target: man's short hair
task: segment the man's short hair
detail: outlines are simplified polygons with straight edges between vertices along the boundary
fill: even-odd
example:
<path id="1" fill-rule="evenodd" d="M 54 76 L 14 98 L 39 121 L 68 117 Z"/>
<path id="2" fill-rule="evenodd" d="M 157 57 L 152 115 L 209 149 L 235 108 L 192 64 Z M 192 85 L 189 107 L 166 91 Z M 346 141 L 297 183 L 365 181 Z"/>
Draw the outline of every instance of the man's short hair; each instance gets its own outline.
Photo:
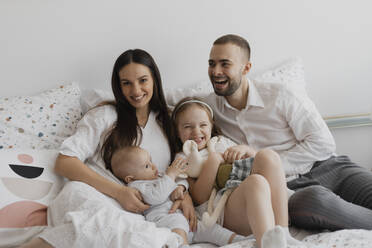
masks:
<path id="1" fill-rule="evenodd" d="M 250 47 L 248 41 L 241 37 L 237 35 L 232 34 L 228 34 L 221 37 L 214 41 L 213 45 L 221 45 L 230 43 L 235 45 L 239 47 L 245 51 L 245 54 L 248 61 L 250 61 L 250 53 L 251 55 Z"/>

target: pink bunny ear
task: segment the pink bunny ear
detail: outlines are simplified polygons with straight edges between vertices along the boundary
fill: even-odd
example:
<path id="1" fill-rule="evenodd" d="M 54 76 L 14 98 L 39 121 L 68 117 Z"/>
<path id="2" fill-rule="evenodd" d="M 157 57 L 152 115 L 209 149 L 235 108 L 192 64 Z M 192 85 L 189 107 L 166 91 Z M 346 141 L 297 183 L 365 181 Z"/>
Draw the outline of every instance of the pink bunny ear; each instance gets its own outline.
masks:
<path id="1" fill-rule="evenodd" d="M 198 148 L 196 142 L 192 140 L 187 140 L 183 145 L 183 151 L 187 157 L 192 151 L 198 151 Z"/>

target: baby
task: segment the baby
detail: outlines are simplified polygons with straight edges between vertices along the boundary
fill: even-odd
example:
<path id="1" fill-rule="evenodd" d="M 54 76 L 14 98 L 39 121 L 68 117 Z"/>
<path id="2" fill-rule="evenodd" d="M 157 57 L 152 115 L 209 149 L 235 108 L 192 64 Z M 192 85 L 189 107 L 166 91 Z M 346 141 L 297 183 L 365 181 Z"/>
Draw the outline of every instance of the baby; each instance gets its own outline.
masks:
<path id="1" fill-rule="evenodd" d="M 174 232 L 181 236 L 183 240 L 183 245 L 188 245 L 189 225 L 187 220 L 179 209 L 174 213 L 169 213 L 170 209 L 173 204 L 169 196 L 177 187 L 175 180 L 179 174 L 184 173 L 187 167 L 186 162 L 183 158 L 176 159 L 168 168 L 164 175 L 160 176 L 157 167 L 152 162 L 149 153 L 145 150 L 137 146 L 129 146 L 116 150 L 111 159 L 112 170 L 115 176 L 127 183 L 129 187 L 137 188 L 141 194 L 145 203 L 149 204 L 150 208 L 144 212 L 146 220 L 155 222 L 156 226 L 169 228 Z M 215 223 L 210 229 L 205 227 L 198 221 L 197 231 L 190 236 L 191 242 L 207 242 L 222 246 L 232 242 L 243 240 L 245 237 L 236 234 Z"/>

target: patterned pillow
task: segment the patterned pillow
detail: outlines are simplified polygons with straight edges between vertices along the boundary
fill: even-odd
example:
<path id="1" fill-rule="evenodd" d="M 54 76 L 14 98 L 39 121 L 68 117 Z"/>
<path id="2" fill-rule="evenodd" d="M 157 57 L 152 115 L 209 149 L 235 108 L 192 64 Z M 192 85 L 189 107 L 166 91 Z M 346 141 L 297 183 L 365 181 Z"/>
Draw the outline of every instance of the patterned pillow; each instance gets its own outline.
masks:
<path id="1" fill-rule="evenodd" d="M 57 88 L 45 91 L 37 95 L 29 96 L 0 97 L 0 149 L 20 148 L 43 149 L 57 149 L 64 139 L 74 133 L 76 124 L 82 115 L 80 103 L 80 89 L 76 83 L 70 83 L 72 84 L 62 85 Z"/>
<path id="2" fill-rule="evenodd" d="M 47 226 L 47 207 L 56 196 L 63 186 L 64 179 L 53 172 L 56 157 L 58 154 L 58 150 L 7 149 L 1 149 L 0 154 L 0 247 L 12 247 L 23 243 L 42 231 Z"/>
<path id="3" fill-rule="evenodd" d="M 63 178 L 55 174 L 53 170 L 55 161 L 58 154 L 58 150 L 4 149 L 0 151 L 0 219 L 0 228 L 19 228 L 33 226 L 42 226 L 47 224 L 46 210 L 48 205 L 56 196 L 60 190 L 63 184 Z"/>

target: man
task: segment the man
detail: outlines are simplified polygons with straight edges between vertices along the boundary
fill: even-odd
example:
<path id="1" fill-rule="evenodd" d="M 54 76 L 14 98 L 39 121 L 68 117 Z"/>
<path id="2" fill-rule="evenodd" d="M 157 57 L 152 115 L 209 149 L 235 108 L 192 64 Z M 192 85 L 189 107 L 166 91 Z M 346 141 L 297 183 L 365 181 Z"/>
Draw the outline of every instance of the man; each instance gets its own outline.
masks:
<path id="1" fill-rule="evenodd" d="M 208 73 L 215 92 L 204 99 L 214 108 L 216 121 L 224 134 L 238 143 L 247 144 L 258 150 L 265 148 L 269 148 L 276 151 L 280 156 L 286 173 L 288 187 L 296 191 L 289 200 L 289 211 L 291 224 L 310 229 L 324 229 L 335 230 L 347 228 L 353 228 L 372 229 L 372 173 L 367 170 L 351 162 L 347 156 L 335 156 L 335 142 L 327 126 L 314 105 L 304 91 L 298 91 L 287 85 L 251 81 L 246 77 L 251 68 L 249 43 L 244 39 L 235 35 L 226 35 L 217 39 L 214 43 L 210 53 Z"/>

